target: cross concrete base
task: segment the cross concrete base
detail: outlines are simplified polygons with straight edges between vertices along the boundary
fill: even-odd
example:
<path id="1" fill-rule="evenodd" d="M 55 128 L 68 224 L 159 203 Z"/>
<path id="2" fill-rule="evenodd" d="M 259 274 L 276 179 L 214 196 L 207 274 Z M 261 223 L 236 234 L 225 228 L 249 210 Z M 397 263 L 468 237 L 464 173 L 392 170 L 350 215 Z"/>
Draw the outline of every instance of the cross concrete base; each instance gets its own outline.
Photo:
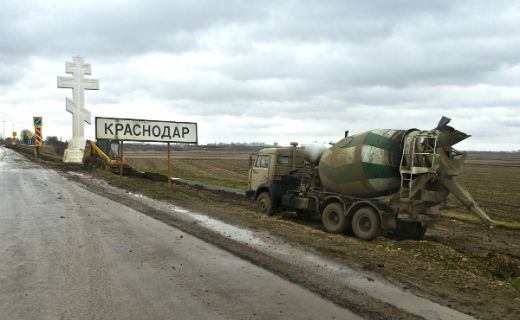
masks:
<path id="1" fill-rule="evenodd" d="M 68 163 L 75 163 L 82 164 L 83 162 L 84 155 L 85 151 L 86 139 L 80 138 L 74 138 L 69 141 L 69 143 L 68 148 L 65 150 L 64 155 L 63 162 Z"/>

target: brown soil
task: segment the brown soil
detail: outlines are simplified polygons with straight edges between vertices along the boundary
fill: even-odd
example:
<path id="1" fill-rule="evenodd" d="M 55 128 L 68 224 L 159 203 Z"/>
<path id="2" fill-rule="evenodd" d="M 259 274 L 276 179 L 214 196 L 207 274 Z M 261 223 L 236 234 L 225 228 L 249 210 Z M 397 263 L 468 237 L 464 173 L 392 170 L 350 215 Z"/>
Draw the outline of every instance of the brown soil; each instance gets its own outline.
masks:
<path id="1" fill-rule="evenodd" d="M 459 177 L 457 177 L 458 181 L 469 191 L 479 204 L 491 217 L 495 219 L 513 222 L 520 222 L 520 184 L 518 180 L 520 176 L 520 160 L 513 160 L 507 161 L 507 164 L 500 160 L 468 160 L 464 166 Z M 452 199 L 451 204 L 460 206 L 459 202 Z"/>
<path id="2" fill-rule="evenodd" d="M 249 160 L 243 158 L 233 159 L 221 158 L 199 159 L 187 158 L 188 155 L 183 155 L 182 158 L 173 158 L 173 176 L 191 180 L 195 180 L 218 184 L 231 187 L 244 189 L 247 185 L 247 173 Z M 167 160 L 159 158 L 134 158 L 128 159 L 127 163 L 138 170 L 145 171 L 153 171 L 166 174 Z M 214 157 L 220 157 L 218 154 Z"/>

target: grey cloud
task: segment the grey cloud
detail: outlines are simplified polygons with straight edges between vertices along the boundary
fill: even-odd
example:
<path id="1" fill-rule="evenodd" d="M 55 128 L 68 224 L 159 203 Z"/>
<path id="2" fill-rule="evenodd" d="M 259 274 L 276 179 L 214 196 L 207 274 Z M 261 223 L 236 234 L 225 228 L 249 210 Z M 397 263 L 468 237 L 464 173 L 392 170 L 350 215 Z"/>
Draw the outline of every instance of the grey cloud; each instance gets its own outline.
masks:
<path id="1" fill-rule="evenodd" d="M 17 70 L 11 66 L 10 66 L 6 64 L 0 64 L 0 93 L 2 93 L 2 87 L 6 87 L 14 82 L 17 76 Z"/>
<path id="2" fill-rule="evenodd" d="M 226 6 L 213 1 L 140 1 L 129 4 L 101 1 L 82 5 L 76 2 L 65 2 L 60 4 L 50 5 L 41 2 L 9 4 L 3 11 L 0 30 L 0 47 L 14 55 L 28 55 L 37 53 L 49 56 L 65 51 L 81 52 L 85 54 L 118 56 L 145 52 L 166 50 L 181 51 L 193 49 L 197 44 L 196 37 L 198 32 L 216 25 L 232 22 L 239 23 L 244 20 L 262 17 L 262 6 L 240 1 L 228 1 Z M 25 6 L 32 6 L 33 10 L 24 10 Z"/>
<path id="3" fill-rule="evenodd" d="M 517 116 L 513 118 L 503 119 L 498 122 L 501 125 L 512 128 L 518 130 L 520 130 L 520 117 L 518 116 Z"/>
<path id="4" fill-rule="evenodd" d="M 263 1 L 259 2 L 231 1 L 218 2 L 205 0 L 201 1 L 142 1 L 126 4 L 101 1 L 85 5 L 67 2 L 51 5 L 39 2 L 10 4 L 5 8 L 1 24 L 2 46 L 17 54 L 38 52 L 49 55 L 71 49 L 91 54 L 124 55 L 160 50 L 177 52 L 196 48 L 201 44 L 195 39 L 208 30 L 225 26 L 240 26 L 251 31 L 244 32 L 254 41 L 285 41 L 294 42 L 335 41 L 344 42 L 361 41 L 365 42 L 375 38 L 388 38 L 409 21 L 425 15 L 436 17 L 461 18 L 448 15 L 458 7 L 451 1 L 437 1 L 426 4 L 415 1 L 378 1 L 374 2 L 352 1 L 328 1 L 324 2 L 308 1 Z M 24 6 L 31 6 L 33 10 L 25 10 Z"/>
<path id="5" fill-rule="evenodd" d="M 51 6 L 36 3 L 33 11 L 22 10 L 11 3 L 4 13 L 0 30 L 0 46 L 4 52 L 19 56 L 37 54 L 49 56 L 80 52 L 84 55 L 107 60 L 149 52 L 183 52 L 205 50 L 208 44 L 200 40 L 217 29 L 233 38 L 233 42 L 222 47 L 231 58 L 216 70 L 239 80 L 265 78 L 302 78 L 331 89 L 342 89 L 345 85 L 388 86 L 396 87 L 423 84 L 470 84 L 504 66 L 519 65 L 520 40 L 514 34 L 520 27 L 514 24 L 500 28 L 496 21 L 519 19 L 520 15 L 518 8 L 504 5 L 500 10 L 491 11 L 484 2 L 477 2 L 473 6 L 453 1 L 436 1 L 425 4 L 417 1 L 337 1 L 317 2 L 313 1 L 259 2 L 228 1 L 223 4 L 208 0 L 179 2 L 137 2 L 127 6 L 102 2 L 86 6 L 70 4 Z M 308 47 L 324 45 L 327 51 L 308 57 L 308 61 L 300 61 L 291 55 L 291 51 L 306 50 L 305 43 Z M 281 51 L 260 52 L 253 46 L 255 42 L 266 43 Z M 493 12 L 495 20 L 482 16 L 482 8 Z"/>
<path id="6" fill-rule="evenodd" d="M 253 33 L 257 38 L 270 40 L 277 38 L 286 41 L 356 41 L 365 42 L 375 39 L 388 37 L 403 21 L 417 16 L 445 14 L 455 8 L 451 1 L 437 1 L 425 3 L 404 0 L 406 1 L 324 1 L 320 2 L 312 1 L 283 1 L 270 9 L 270 18 L 261 25 L 262 29 Z"/>

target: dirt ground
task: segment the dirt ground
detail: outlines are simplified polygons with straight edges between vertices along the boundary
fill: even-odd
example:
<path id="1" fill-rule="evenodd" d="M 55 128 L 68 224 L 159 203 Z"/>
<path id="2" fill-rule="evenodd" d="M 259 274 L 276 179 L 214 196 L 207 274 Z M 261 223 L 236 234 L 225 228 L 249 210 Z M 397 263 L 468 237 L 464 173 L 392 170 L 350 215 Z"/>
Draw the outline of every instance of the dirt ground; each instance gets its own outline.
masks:
<path id="1" fill-rule="evenodd" d="M 520 183 L 518 177 L 520 177 L 520 159 L 504 161 L 498 160 L 468 160 L 465 164 L 458 179 L 462 185 L 466 187 L 479 204 L 492 218 L 505 221 L 516 222 L 520 222 Z M 451 203 L 458 206 L 456 200 L 452 199 Z"/>
<path id="2" fill-rule="evenodd" d="M 173 167 L 173 176 L 181 178 L 217 184 L 228 187 L 243 189 L 247 188 L 247 177 L 250 152 L 221 152 L 217 151 L 209 152 L 179 151 L 173 153 L 172 167 Z M 145 171 L 152 171 L 166 174 L 167 163 L 166 154 L 150 153 L 131 153 L 127 159 L 127 163 L 138 170 Z"/>
<path id="3" fill-rule="evenodd" d="M 520 231 L 500 228 L 489 230 L 484 226 L 443 218 L 429 230 L 423 241 L 399 240 L 382 236 L 370 242 L 362 241 L 347 235 L 332 235 L 324 232 L 318 220 L 307 218 L 300 218 L 290 215 L 263 216 L 255 212 L 253 203 L 241 197 L 220 192 L 212 192 L 195 187 L 175 183 L 172 191 L 167 190 L 166 183 L 145 180 L 134 177 L 118 177 L 106 171 L 92 170 L 92 174 L 106 180 L 112 185 L 201 212 L 230 224 L 241 226 L 249 229 L 266 231 L 288 243 L 312 249 L 315 253 L 342 263 L 378 273 L 393 282 L 403 284 L 413 291 L 427 298 L 481 319 L 517 319 L 520 312 Z M 493 166 L 470 163 L 460 177 L 461 181 L 473 194 L 492 217 L 514 222 L 520 221 L 519 184 L 513 177 L 518 176 L 518 167 Z M 224 170 L 231 170 L 227 161 L 221 166 L 216 164 L 218 179 L 222 179 Z M 241 171 L 247 166 L 247 160 L 241 159 Z M 48 164 L 63 169 L 62 165 Z"/>

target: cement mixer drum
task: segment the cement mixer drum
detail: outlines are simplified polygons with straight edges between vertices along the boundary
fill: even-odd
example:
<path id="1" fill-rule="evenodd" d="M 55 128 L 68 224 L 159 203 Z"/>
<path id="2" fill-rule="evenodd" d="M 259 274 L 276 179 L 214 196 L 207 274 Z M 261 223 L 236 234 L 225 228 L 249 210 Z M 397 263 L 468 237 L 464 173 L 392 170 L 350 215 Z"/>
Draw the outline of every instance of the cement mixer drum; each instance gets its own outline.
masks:
<path id="1" fill-rule="evenodd" d="M 319 163 L 319 171 L 321 182 L 326 191 L 335 192 L 361 198 L 375 197 L 393 194 L 400 189 L 400 165 L 403 138 L 407 131 L 402 130 L 377 129 L 344 138 L 324 152 Z"/>

